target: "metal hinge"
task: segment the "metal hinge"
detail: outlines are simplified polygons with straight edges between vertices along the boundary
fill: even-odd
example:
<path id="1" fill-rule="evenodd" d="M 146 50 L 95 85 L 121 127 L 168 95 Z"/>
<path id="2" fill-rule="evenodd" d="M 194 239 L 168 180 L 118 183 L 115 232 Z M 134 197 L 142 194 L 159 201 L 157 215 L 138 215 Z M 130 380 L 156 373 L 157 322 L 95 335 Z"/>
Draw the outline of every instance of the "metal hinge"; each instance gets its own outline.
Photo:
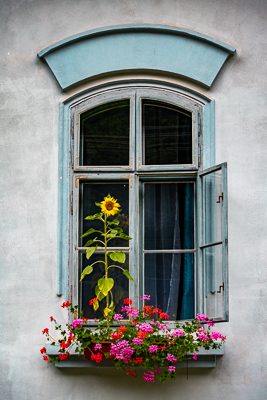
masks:
<path id="1" fill-rule="evenodd" d="M 71 208 L 71 213 L 73 216 L 73 190 L 71 193 L 71 200 L 70 198 L 71 204 L 70 203 Z"/>
<path id="2" fill-rule="evenodd" d="M 72 138 L 74 138 L 74 117 L 71 117 L 71 128 Z"/>

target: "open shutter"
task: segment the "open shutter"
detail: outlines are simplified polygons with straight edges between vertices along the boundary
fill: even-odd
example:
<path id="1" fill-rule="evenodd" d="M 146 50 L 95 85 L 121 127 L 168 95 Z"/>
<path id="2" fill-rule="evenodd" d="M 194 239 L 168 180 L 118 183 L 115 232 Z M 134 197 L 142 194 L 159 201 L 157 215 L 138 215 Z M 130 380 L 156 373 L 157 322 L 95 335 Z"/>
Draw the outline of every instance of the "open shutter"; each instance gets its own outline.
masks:
<path id="1" fill-rule="evenodd" d="M 198 173 L 197 201 L 198 219 L 198 243 L 197 250 L 198 254 L 197 285 L 198 311 L 218 322 L 229 321 L 228 280 L 228 210 L 227 187 L 227 164 L 223 163 Z"/>

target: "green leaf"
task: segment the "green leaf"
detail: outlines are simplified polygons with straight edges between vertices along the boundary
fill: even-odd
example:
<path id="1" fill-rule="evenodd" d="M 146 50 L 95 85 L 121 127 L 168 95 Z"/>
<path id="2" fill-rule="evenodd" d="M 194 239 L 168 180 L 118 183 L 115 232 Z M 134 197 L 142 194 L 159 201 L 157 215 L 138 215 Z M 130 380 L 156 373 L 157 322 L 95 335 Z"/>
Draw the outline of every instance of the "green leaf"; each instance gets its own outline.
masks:
<path id="1" fill-rule="evenodd" d="M 95 232 L 95 229 L 91 228 L 81 236 L 81 238 L 85 237 L 89 235 L 94 232 Z"/>
<path id="2" fill-rule="evenodd" d="M 128 270 L 125 269 L 123 272 L 123 273 L 128 279 L 137 284 L 131 276 Z"/>
<path id="3" fill-rule="evenodd" d="M 112 238 L 116 236 L 117 235 L 117 231 L 115 230 L 111 230 L 109 234 L 107 234 L 107 238 Z"/>
<path id="4" fill-rule="evenodd" d="M 86 249 L 86 258 L 89 259 L 95 251 L 97 248 L 97 246 L 93 247 L 90 247 Z"/>
<path id="5" fill-rule="evenodd" d="M 101 218 L 103 215 L 103 213 L 97 213 L 93 215 L 91 215 L 86 217 L 85 220 L 90 220 L 101 219 Z"/>
<path id="6" fill-rule="evenodd" d="M 95 205 L 99 207 L 101 207 L 101 203 L 99 203 L 95 202 Z"/>
<path id="7" fill-rule="evenodd" d="M 105 299 L 105 296 L 100 290 L 97 284 L 95 288 L 95 293 L 99 301 L 101 301 L 104 297 Z"/>
<path id="8" fill-rule="evenodd" d="M 121 286 L 117 286 L 119 287 L 116 287 L 114 291 L 115 291 L 115 302 L 118 303 L 120 299 L 124 296 L 124 290 Z"/>
<path id="9" fill-rule="evenodd" d="M 123 233 L 123 229 L 119 227 L 114 227 L 113 230 L 117 231 L 119 233 Z"/>
<path id="10" fill-rule="evenodd" d="M 118 252 L 113 252 L 108 254 L 110 258 L 114 261 L 121 262 L 119 263 L 124 263 L 126 258 L 125 252 L 124 254 L 122 251 L 116 251 Z"/>
<path id="11" fill-rule="evenodd" d="M 93 301 L 93 305 L 94 311 L 98 311 L 97 310 L 99 307 L 99 302 L 97 301 Z"/>
<path id="12" fill-rule="evenodd" d="M 82 281 L 83 278 L 87 275 L 88 275 L 93 272 L 93 267 L 90 265 L 86 267 L 83 271 L 81 275 L 80 281 Z"/>
<path id="13" fill-rule="evenodd" d="M 132 238 L 123 233 L 119 233 L 121 234 L 119 236 L 123 239 L 127 240 L 131 240 Z"/>
<path id="14" fill-rule="evenodd" d="M 97 237 L 93 239 L 88 241 L 87 243 L 86 241 L 86 245 L 85 243 L 84 247 L 88 247 L 97 240 Z"/>
<path id="15" fill-rule="evenodd" d="M 112 220 L 114 221 L 108 221 L 107 224 L 110 225 L 114 224 L 115 225 L 119 225 L 120 221 L 116 219 Z"/>
<path id="16" fill-rule="evenodd" d="M 111 290 L 114 285 L 114 280 L 111 278 L 100 278 L 98 282 L 98 286 L 101 292 L 106 296 L 110 290 Z"/>

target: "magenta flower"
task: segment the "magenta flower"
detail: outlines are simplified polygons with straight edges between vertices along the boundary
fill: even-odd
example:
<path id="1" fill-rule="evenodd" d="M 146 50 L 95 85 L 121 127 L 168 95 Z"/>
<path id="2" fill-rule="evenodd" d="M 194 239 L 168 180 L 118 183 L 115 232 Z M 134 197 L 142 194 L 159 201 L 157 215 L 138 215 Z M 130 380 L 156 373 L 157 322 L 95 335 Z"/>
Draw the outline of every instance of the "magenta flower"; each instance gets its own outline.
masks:
<path id="1" fill-rule="evenodd" d="M 140 296 L 140 300 L 150 300 L 150 295 L 142 295 L 144 296 Z"/>
<path id="2" fill-rule="evenodd" d="M 96 344 L 94 347 L 94 351 L 100 350 L 102 348 L 102 344 Z"/>
<path id="3" fill-rule="evenodd" d="M 175 372 L 175 366 L 169 366 L 168 371 L 173 372 Z"/>
<path id="4" fill-rule="evenodd" d="M 184 331 L 181 329 L 177 329 L 175 330 L 174 330 L 172 334 L 173 334 L 173 337 L 177 337 L 181 336 L 181 338 L 184 334 Z"/>
<path id="5" fill-rule="evenodd" d="M 197 317 L 197 319 L 201 321 L 201 320 L 206 321 L 209 319 L 203 314 L 199 314 L 198 312 Z"/>
<path id="6" fill-rule="evenodd" d="M 160 368 L 157 366 L 156 365 L 155 371 L 156 373 L 160 373 Z"/>
<path id="7" fill-rule="evenodd" d="M 151 353 L 156 352 L 158 350 L 158 346 L 156 345 L 152 345 L 148 347 L 148 351 Z"/>
<path id="8" fill-rule="evenodd" d="M 120 314 L 115 314 L 114 316 L 114 320 L 118 321 L 119 320 L 123 319 L 123 316 Z"/>
<path id="9" fill-rule="evenodd" d="M 140 325 L 138 325 L 138 327 L 142 333 L 143 332 L 153 333 L 153 328 L 150 324 L 144 323 Z"/>
<path id="10" fill-rule="evenodd" d="M 81 319 L 75 319 L 72 323 L 73 327 L 76 328 L 79 326 L 81 326 L 83 324 L 83 320 Z"/>
<path id="11" fill-rule="evenodd" d="M 197 360 L 197 353 L 195 352 L 194 351 L 192 359 L 193 358 L 195 360 Z"/>
<path id="12" fill-rule="evenodd" d="M 143 378 L 145 380 L 151 382 L 155 382 L 154 377 L 154 372 L 152 371 L 148 371 L 148 373 L 144 373 Z"/>
<path id="13" fill-rule="evenodd" d="M 177 362 L 177 360 L 174 356 L 169 353 L 168 352 L 166 359 L 171 362 Z"/>
<path id="14" fill-rule="evenodd" d="M 222 335 L 218 332 L 213 331 L 210 336 L 211 336 L 211 338 L 215 340 L 222 339 L 224 341 L 226 338 L 227 337 Z"/>
<path id="15" fill-rule="evenodd" d="M 133 345 L 142 345 L 143 343 L 143 338 L 139 338 L 135 337 L 132 341 Z"/>

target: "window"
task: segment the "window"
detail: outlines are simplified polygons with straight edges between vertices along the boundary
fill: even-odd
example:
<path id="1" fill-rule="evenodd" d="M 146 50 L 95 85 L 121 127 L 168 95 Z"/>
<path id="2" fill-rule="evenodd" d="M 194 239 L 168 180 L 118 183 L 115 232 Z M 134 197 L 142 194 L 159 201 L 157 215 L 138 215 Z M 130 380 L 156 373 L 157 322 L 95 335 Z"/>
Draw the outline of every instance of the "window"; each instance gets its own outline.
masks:
<path id="1" fill-rule="evenodd" d="M 147 293 L 151 295 L 151 303 L 167 312 L 173 320 L 192 319 L 197 312 L 203 312 L 218 321 L 228 320 L 227 249 L 227 188 L 225 164 L 203 170 L 203 158 L 210 152 L 204 146 L 211 146 L 211 141 L 203 140 L 203 126 L 205 102 L 183 92 L 164 87 L 153 87 L 148 85 L 127 86 L 93 93 L 70 106 L 72 124 L 70 172 L 71 209 L 70 228 L 70 272 L 71 296 L 77 299 L 86 317 L 91 319 L 100 316 L 92 313 L 87 301 L 95 296 L 94 287 L 102 272 L 98 264 L 94 267 L 94 272 L 79 282 L 80 274 L 85 267 L 93 262 L 93 257 L 101 257 L 101 248 L 88 261 L 85 256 L 87 238 L 82 239 L 81 234 L 100 221 L 86 221 L 85 217 L 98 211 L 94 203 L 101 200 L 109 193 L 119 201 L 122 211 L 116 218 L 122 223 L 125 233 L 133 238 L 130 242 L 115 239 L 111 246 L 126 253 L 126 265 L 138 285 L 131 282 L 116 269 L 112 276 L 115 282 L 117 310 L 121 308 L 124 298 L 131 297 L 138 307 L 139 294 Z"/>

